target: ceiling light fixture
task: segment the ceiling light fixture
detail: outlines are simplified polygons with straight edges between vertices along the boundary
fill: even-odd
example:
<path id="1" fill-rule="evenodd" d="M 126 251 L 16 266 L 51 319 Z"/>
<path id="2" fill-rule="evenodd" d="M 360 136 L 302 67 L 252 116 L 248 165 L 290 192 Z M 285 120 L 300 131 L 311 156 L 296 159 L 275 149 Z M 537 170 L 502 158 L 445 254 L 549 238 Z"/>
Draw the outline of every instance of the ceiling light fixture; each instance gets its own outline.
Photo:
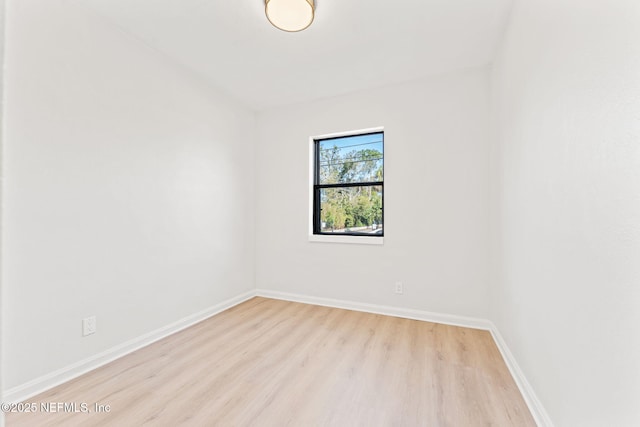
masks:
<path id="1" fill-rule="evenodd" d="M 310 26 L 313 21 L 315 8 L 314 0 L 265 0 L 265 12 L 268 19 L 276 28 L 289 32 L 295 32 L 303 30 Z"/>

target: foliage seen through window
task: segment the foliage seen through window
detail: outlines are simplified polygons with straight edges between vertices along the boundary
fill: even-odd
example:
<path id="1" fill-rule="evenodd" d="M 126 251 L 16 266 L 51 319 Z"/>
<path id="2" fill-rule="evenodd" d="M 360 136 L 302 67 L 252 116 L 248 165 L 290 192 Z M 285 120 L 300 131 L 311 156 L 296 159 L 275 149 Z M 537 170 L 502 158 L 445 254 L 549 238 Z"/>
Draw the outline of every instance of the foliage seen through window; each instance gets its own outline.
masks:
<path id="1" fill-rule="evenodd" d="M 383 132 L 374 133 L 316 140 L 315 146 L 314 225 L 314 234 L 335 234 L 383 236 L 383 185 L 384 165 Z"/>

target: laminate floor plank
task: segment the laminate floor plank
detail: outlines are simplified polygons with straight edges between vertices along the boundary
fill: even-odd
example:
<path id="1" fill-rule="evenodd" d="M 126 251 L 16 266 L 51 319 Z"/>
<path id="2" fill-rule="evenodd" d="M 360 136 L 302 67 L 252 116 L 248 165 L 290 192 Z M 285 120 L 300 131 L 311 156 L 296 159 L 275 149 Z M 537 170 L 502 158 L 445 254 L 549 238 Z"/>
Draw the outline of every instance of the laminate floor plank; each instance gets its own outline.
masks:
<path id="1" fill-rule="evenodd" d="M 50 426 L 392 426 L 536 426 L 534 421 L 489 332 L 485 331 L 333 308 L 256 297 L 186 329 L 32 398 L 29 402 L 87 403 L 90 413 L 61 412 L 7 413 L 7 427 Z M 108 413 L 94 413 L 95 403 L 111 405 Z"/>

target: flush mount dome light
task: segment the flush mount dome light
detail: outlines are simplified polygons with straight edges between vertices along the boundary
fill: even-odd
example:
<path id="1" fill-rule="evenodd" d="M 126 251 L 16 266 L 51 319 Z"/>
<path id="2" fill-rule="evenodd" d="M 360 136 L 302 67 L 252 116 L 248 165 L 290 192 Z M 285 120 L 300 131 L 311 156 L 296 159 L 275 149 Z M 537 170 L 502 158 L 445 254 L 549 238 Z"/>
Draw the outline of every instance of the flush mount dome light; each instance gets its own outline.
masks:
<path id="1" fill-rule="evenodd" d="M 275 27 L 284 31 L 293 32 L 304 30 L 313 22 L 314 16 L 314 0 L 265 0 L 265 12 L 268 19 Z"/>

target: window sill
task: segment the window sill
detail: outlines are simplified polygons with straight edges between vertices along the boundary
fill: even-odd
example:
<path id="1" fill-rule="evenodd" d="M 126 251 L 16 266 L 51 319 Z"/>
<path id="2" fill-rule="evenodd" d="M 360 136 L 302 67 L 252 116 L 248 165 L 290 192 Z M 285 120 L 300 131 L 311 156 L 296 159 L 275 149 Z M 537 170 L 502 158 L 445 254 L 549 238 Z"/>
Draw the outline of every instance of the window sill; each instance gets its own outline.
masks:
<path id="1" fill-rule="evenodd" d="M 312 242 L 337 243 L 355 244 L 376 245 L 383 245 L 384 237 L 362 236 L 328 235 L 309 235 L 309 241 Z"/>

